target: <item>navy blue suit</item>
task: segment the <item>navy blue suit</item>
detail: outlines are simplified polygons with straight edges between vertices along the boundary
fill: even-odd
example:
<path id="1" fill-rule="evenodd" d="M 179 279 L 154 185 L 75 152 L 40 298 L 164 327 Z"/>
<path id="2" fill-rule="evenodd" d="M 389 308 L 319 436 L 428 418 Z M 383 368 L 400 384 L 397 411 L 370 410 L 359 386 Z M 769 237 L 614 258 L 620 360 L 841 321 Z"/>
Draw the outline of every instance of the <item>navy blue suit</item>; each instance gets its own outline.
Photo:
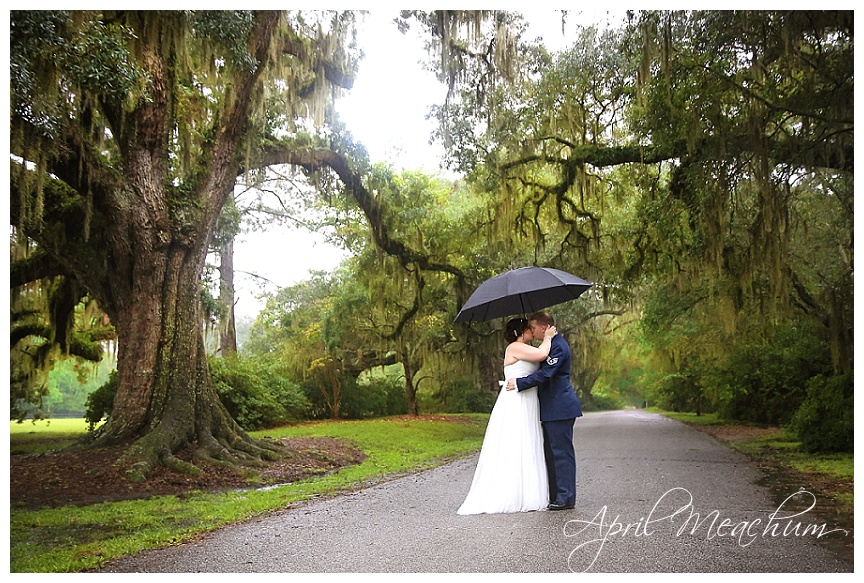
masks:
<path id="1" fill-rule="evenodd" d="M 550 492 L 550 502 L 568 505 L 575 505 L 576 493 L 576 463 L 573 442 L 573 427 L 575 419 L 583 415 L 580 402 L 570 381 L 571 351 L 564 337 L 559 334 L 552 338 L 550 353 L 539 369 L 529 376 L 516 379 L 516 386 L 519 391 L 536 386 L 540 405 L 540 415 L 544 436 L 544 448 Z"/>

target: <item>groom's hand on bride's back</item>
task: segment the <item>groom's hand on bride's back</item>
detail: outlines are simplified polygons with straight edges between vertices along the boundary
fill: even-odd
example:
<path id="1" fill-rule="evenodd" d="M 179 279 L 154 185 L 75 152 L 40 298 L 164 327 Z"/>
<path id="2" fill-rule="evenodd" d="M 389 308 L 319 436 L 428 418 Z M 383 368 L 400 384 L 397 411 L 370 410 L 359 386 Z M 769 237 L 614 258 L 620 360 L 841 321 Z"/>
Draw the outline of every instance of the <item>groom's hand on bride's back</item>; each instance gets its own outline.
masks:
<path id="1" fill-rule="evenodd" d="M 507 380 L 506 386 L 506 390 L 510 391 L 515 389 L 516 387 L 515 380 L 516 379 L 512 378 Z"/>

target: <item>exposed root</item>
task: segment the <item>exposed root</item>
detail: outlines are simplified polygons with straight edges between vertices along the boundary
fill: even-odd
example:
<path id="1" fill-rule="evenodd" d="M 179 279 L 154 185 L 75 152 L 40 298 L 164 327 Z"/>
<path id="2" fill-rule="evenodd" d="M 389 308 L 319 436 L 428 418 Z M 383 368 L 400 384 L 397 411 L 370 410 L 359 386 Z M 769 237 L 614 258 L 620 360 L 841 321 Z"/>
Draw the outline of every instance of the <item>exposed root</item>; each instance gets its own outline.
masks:
<path id="1" fill-rule="evenodd" d="M 188 435 L 180 432 L 163 431 L 161 426 L 134 442 L 118 462 L 119 467 L 125 468 L 124 476 L 133 483 L 143 483 L 157 466 L 162 465 L 182 475 L 199 476 L 205 471 L 198 466 L 199 462 L 206 462 L 245 476 L 265 470 L 269 467 L 269 463 L 277 461 L 284 455 L 285 449 L 281 443 L 272 440 L 251 438 L 232 421 L 231 423 L 215 423 L 210 428 L 198 431 L 196 448 L 191 462 L 182 460 L 176 456 L 177 452 L 189 444 Z"/>
<path id="2" fill-rule="evenodd" d="M 160 462 L 160 457 L 155 448 L 147 447 L 146 438 L 142 438 L 131 445 L 124 455 L 120 457 L 116 464 L 121 467 L 125 467 L 124 475 L 131 483 L 139 483 L 144 482 L 152 471 Z"/>
<path id="3" fill-rule="evenodd" d="M 262 459 L 268 461 L 275 461 L 279 459 L 284 452 L 284 446 L 277 442 L 273 442 L 266 440 L 256 440 L 253 442 L 248 442 L 244 440 L 239 440 L 233 444 L 233 448 L 246 453 L 257 459 Z"/>
<path id="4" fill-rule="evenodd" d="M 203 475 L 203 471 L 197 466 L 191 463 L 183 461 L 172 454 L 166 454 L 162 456 L 162 462 L 171 470 L 181 474 L 195 476 L 199 476 Z"/>
<path id="5" fill-rule="evenodd" d="M 151 463 L 142 460 L 133 464 L 124 472 L 124 476 L 132 483 L 139 483 L 144 482 L 149 474 L 152 470 L 153 466 Z"/>
<path id="6" fill-rule="evenodd" d="M 221 468 L 227 469 L 239 475 L 250 478 L 259 476 L 259 472 L 252 470 L 248 466 L 252 464 L 242 463 L 235 459 L 227 459 L 220 457 L 213 456 L 210 452 L 203 448 L 198 448 L 194 455 L 195 460 L 203 461 Z M 260 467 L 266 466 L 262 463 Z"/>

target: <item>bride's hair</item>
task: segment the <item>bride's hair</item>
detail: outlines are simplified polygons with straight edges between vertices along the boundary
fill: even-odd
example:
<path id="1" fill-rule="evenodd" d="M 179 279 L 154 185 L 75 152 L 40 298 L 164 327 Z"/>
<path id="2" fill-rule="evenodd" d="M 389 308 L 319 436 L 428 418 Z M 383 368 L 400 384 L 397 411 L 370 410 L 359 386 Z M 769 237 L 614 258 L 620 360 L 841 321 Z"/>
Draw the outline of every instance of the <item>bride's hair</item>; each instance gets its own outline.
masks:
<path id="1" fill-rule="evenodd" d="M 524 318 L 514 318 L 507 322 L 505 330 L 505 339 L 509 342 L 515 341 L 529 326 L 529 321 Z"/>

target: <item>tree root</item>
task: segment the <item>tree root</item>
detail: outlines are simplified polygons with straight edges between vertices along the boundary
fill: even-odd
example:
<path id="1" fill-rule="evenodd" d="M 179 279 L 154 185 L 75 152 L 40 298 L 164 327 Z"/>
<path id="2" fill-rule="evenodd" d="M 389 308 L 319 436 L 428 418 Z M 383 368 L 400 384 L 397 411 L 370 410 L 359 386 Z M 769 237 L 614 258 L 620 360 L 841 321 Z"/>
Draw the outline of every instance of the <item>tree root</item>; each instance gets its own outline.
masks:
<path id="1" fill-rule="evenodd" d="M 227 469 L 237 474 L 248 478 L 257 477 L 260 473 L 248 467 L 250 464 L 240 462 L 235 459 L 224 459 L 212 456 L 208 451 L 199 448 L 195 454 L 195 459 L 199 461 L 206 462 L 218 467 Z M 262 463 L 258 467 L 264 467 L 267 465 Z"/>
<path id="2" fill-rule="evenodd" d="M 152 470 L 153 464 L 145 460 L 142 460 L 131 465 L 124 473 L 126 479 L 133 483 L 140 483 L 146 480 L 147 477 Z"/>
<path id="3" fill-rule="evenodd" d="M 197 439 L 190 440 L 188 434 L 160 427 L 133 442 L 117 464 L 125 468 L 124 475 L 133 483 L 142 483 L 157 466 L 162 465 L 175 472 L 186 475 L 200 476 L 204 471 L 196 464 L 204 462 L 233 471 L 241 475 L 249 476 L 267 468 L 270 462 L 279 460 L 286 450 L 280 442 L 270 439 L 256 439 L 249 436 L 229 418 L 217 419 L 209 428 L 199 429 Z M 186 446 L 197 442 L 191 463 L 180 459 L 176 454 Z"/>
<path id="4" fill-rule="evenodd" d="M 248 442 L 244 440 L 239 440 L 231 445 L 233 448 L 246 453 L 258 459 L 262 459 L 266 461 L 275 461 L 279 459 L 284 452 L 284 446 L 280 443 L 267 440 L 256 440 L 253 442 Z"/>
<path id="5" fill-rule="evenodd" d="M 169 453 L 162 456 L 161 460 L 164 465 L 173 471 L 181 474 L 195 476 L 201 476 L 204 472 L 197 466 L 191 463 L 184 461 Z"/>

